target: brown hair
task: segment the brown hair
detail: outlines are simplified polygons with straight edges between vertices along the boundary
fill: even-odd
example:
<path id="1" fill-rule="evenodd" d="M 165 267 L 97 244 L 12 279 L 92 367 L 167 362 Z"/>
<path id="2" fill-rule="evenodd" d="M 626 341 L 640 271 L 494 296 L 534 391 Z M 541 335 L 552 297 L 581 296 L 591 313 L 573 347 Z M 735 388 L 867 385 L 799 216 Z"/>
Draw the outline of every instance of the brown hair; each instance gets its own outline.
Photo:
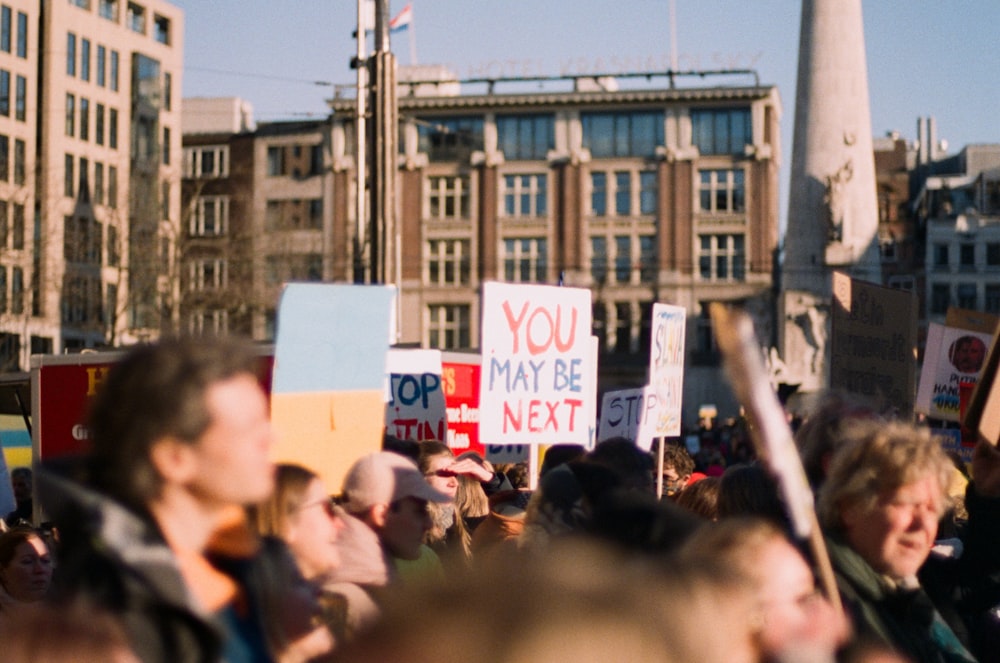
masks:
<path id="1" fill-rule="evenodd" d="M 277 464 L 275 475 L 275 487 L 269 499 L 262 503 L 249 507 L 249 519 L 259 534 L 284 538 L 287 528 L 288 518 L 302 505 L 303 497 L 310 483 L 318 477 L 316 473 L 300 465 L 294 464 Z"/>
<path id="2" fill-rule="evenodd" d="M 48 544 L 43 536 L 36 529 L 29 527 L 16 527 L 0 534 L 0 569 L 6 569 L 11 563 L 19 546 L 33 537 L 40 539 L 48 548 Z"/>

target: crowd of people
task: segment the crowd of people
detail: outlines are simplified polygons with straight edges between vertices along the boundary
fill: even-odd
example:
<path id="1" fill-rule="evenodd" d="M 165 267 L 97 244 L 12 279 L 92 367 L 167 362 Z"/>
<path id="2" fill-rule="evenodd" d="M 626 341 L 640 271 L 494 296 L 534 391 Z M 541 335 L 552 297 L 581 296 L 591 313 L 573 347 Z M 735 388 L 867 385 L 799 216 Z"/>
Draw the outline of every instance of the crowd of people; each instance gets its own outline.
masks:
<path id="1" fill-rule="evenodd" d="M 627 438 L 609 439 L 590 449 L 571 444 L 549 446 L 535 478 L 524 464 L 495 465 L 473 451 L 458 454 L 442 442 L 384 439 L 382 449 L 355 459 L 339 486 L 324 485 L 321 469 L 270 461 L 273 432 L 255 353 L 235 340 L 175 338 L 137 347 L 111 370 L 91 405 L 89 452 L 12 472 L 19 504 L 0 537 L 0 635 L 5 661 L 205 662 L 422 661 L 627 661 L 832 663 L 841 661 L 958 662 L 1000 660 L 1000 449 L 980 440 L 969 469 L 948 456 L 925 426 L 882 415 L 845 394 L 829 393 L 797 428 L 796 441 L 813 491 L 823 547 L 796 540 L 774 476 L 755 457 L 748 430 L 741 421 L 699 434 L 696 445 L 667 439 L 662 464 Z"/>

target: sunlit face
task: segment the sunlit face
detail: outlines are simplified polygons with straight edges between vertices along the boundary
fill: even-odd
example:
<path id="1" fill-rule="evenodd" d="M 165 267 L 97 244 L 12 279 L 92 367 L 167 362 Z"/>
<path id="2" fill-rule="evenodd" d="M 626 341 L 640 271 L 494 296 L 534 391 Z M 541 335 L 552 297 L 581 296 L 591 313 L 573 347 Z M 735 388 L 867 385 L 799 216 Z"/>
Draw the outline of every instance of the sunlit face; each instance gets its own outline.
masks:
<path id="1" fill-rule="evenodd" d="M 343 524 L 334 512 L 332 503 L 324 484 L 319 478 L 315 478 L 309 484 L 302 498 L 302 502 L 288 518 L 284 537 L 304 576 L 310 580 L 321 579 L 335 569 L 340 563 L 340 557 L 336 542 Z"/>
<path id="2" fill-rule="evenodd" d="M 193 447 L 198 466 L 188 488 L 204 502 L 213 505 L 243 505 L 262 501 L 270 495 L 274 482 L 274 467 L 269 457 L 270 448 L 274 438 L 265 394 L 254 377 L 248 374 L 242 374 L 214 384 L 206 392 L 207 406 L 212 422 Z"/>
<path id="3" fill-rule="evenodd" d="M 454 501 L 458 488 L 458 481 L 457 474 L 448 470 L 454 464 L 454 458 L 449 455 L 442 454 L 430 458 L 425 476 L 426 481 L 435 489 L 447 495 Z"/>
<path id="4" fill-rule="evenodd" d="M 938 522 L 943 510 L 942 488 L 934 476 L 928 476 L 881 495 L 871 508 L 858 502 L 842 510 L 842 518 L 849 545 L 877 572 L 899 579 L 913 576 L 927 558 L 937 533 Z"/>
<path id="5" fill-rule="evenodd" d="M 20 602 L 32 602 L 41 600 L 47 592 L 51 583 L 53 568 L 52 560 L 46 544 L 39 536 L 30 536 L 18 546 L 10 563 L 0 570 L 0 583 L 11 597 Z"/>
<path id="6" fill-rule="evenodd" d="M 393 556 L 403 559 L 412 560 L 418 559 L 420 555 L 420 547 L 423 541 L 424 535 L 432 526 L 432 520 L 427 508 L 427 502 L 413 497 L 407 497 L 398 501 L 386 511 L 385 522 L 379 532 L 380 540 Z"/>

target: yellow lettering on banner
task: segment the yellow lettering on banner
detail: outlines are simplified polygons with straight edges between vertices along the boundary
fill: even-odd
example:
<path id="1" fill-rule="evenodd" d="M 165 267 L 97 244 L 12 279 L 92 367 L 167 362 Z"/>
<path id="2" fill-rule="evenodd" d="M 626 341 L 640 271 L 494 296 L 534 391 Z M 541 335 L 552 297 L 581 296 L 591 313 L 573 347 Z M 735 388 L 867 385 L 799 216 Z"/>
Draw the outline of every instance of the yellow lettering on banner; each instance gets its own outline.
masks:
<path id="1" fill-rule="evenodd" d="M 86 395 L 90 397 L 95 395 L 99 386 L 100 385 L 110 369 L 110 367 L 92 367 L 86 369 L 88 383 L 87 388 Z"/>

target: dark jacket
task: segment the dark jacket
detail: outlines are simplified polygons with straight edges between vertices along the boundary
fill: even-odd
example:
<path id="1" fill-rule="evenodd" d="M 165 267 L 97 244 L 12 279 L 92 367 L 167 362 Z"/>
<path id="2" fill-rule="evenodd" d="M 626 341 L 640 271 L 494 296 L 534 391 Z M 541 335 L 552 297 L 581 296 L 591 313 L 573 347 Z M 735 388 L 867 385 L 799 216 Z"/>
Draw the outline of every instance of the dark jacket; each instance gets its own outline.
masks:
<path id="1" fill-rule="evenodd" d="M 120 619 L 132 649 L 144 663 L 215 663 L 221 659 L 223 632 L 217 623 L 198 608 L 189 594 L 173 554 L 153 521 L 67 478 L 45 470 L 37 472 L 38 490 L 45 510 L 59 531 L 58 563 L 53 580 L 55 599 L 82 597 Z"/>
<path id="2" fill-rule="evenodd" d="M 827 538 L 827 549 L 845 607 L 851 614 L 856 632 L 860 638 L 881 642 L 913 660 L 923 663 L 968 663 L 975 660 L 943 619 L 925 591 L 918 586 L 907 588 L 893 587 L 850 547 L 838 533 L 831 533 Z"/>

